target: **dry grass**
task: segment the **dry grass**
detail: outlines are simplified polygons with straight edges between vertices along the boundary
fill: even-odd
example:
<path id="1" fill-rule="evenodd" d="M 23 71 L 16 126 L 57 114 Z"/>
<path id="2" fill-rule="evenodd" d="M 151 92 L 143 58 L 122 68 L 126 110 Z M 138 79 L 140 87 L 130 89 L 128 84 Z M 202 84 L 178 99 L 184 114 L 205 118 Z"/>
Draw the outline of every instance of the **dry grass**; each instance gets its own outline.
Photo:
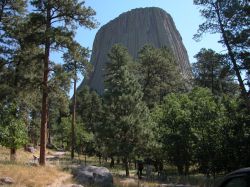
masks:
<path id="1" fill-rule="evenodd" d="M 33 154 L 33 153 L 30 153 L 23 150 L 25 149 L 18 149 L 17 152 L 17 163 L 25 163 L 32 159 L 33 159 Z M 0 164 L 7 163 L 9 162 L 10 158 L 10 153 L 9 149 L 5 148 L 1 146 L 0 147 Z M 38 153 L 34 153 L 34 155 L 36 155 L 36 157 Z"/>
<path id="2" fill-rule="evenodd" d="M 26 152 L 22 149 L 17 150 L 17 161 L 14 163 L 9 162 L 9 150 L 0 146 L 0 177 L 8 176 L 14 179 L 15 183 L 12 187 L 34 187 L 57 186 L 56 183 L 63 182 L 59 180 L 68 179 L 68 181 L 70 176 L 69 174 L 62 171 L 58 168 L 54 166 L 50 165 L 44 167 L 38 166 L 33 166 L 29 164 L 27 164 L 29 161 L 33 159 L 33 153 Z M 38 150 L 34 155 L 38 155 L 39 154 Z"/>
<path id="3" fill-rule="evenodd" d="M 161 185 L 157 182 L 152 182 L 143 180 L 139 180 L 134 178 L 122 178 L 115 176 L 114 179 L 114 185 L 117 187 L 158 187 Z"/>
<path id="4" fill-rule="evenodd" d="M 13 186 L 19 187 L 23 186 L 32 187 L 41 187 L 50 185 L 55 182 L 56 179 L 66 176 L 66 174 L 58 170 L 57 168 L 49 166 L 43 167 L 38 166 L 34 166 L 16 165 L 6 164 L 4 165 L 0 165 L 0 176 L 6 176 L 10 177 L 14 179 L 15 183 Z"/>

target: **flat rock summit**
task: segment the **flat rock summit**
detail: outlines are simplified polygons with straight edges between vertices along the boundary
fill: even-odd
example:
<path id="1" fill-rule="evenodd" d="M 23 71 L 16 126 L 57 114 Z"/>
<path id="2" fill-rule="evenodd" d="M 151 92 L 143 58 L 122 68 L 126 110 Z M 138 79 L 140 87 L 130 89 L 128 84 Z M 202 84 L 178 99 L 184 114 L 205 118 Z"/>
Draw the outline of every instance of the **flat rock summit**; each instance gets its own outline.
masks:
<path id="1" fill-rule="evenodd" d="M 104 83 L 105 65 L 108 61 L 107 55 L 113 45 L 118 43 L 123 45 L 128 48 L 129 53 L 135 58 L 136 58 L 139 50 L 146 44 L 150 44 L 158 48 L 166 46 L 171 49 L 177 61 L 179 68 L 184 79 L 190 78 L 192 74 L 190 64 L 188 58 L 187 52 L 183 44 L 181 36 L 176 28 L 172 18 L 167 12 L 159 8 L 153 7 L 147 8 L 138 8 L 124 13 L 120 15 L 116 18 L 100 28 L 95 37 L 95 38 L 92 50 L 91 62 L 94 66 L 94 70 L 92 74 L 91 74 L 87 83 L 90 87 L 92 89 L 96 91 L 101 95 L 104 91 Z"/>

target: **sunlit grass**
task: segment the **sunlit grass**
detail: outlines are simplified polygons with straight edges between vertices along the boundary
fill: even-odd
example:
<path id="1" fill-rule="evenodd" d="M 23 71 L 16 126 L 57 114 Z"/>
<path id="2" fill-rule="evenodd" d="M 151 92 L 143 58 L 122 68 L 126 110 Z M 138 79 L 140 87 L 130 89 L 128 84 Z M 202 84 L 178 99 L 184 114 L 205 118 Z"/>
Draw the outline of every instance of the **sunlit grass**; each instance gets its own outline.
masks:
<path id="1" fill-rule="evenodd" d="M 70 152 L 66 152 L 66 154 L 59 160 L 49 162 L 49 166 L 44 167 L 36 166 L 32 166 L 33 155 L 39 156 L 39 149 L 34 153 L 29 153 L 20 148 L 17 152 L 17 160 L 14 164 L 9 161 L 9 150 L 5 148 L 0 146 L 0 176 L 7 176 L 12 178 L 16 181 L 14 187 L 21 186 L 30 186 L 39 187 L 46 186 L 53 183 L 54 184 L 60 178 L 67 177 L 70 173 L 73 167 L 80 165 L 84 165 L 86 160 L 86 165 L 92 165 L 105 167 L 109 169 L 112 174 L 114 178 L 114 187 L 132 187 L 141 186 L 156 187 L 162 184 L 179 184 L 199 186 L 204 186 L 211 187 L 218 183 L 219 178 L 213 179 L 212 177 L 208 178 L 201 174 L 194 174 L 187 176 L 178 176 L 177 172 L 175 167 L 167 165 L 164 166 L 165 170 L 164 176 L 161 178 L 158 177 L 156 172 L 152 172 L 151 178 L 146 178 L 145 168 L 143 172 L 144 174 L 142 180 L 138 180 L 137 174 L 133 163 L 131 163 L 130 168 L 130 177 L 128 178 L 125 177 L 125 170 L 121 162 L 119 165 L 115 162 L 115 168 L 109 168 L 110 160 L 104 160 L 94 156 L 89 157 L 89 156 L 75 154 L 75 159 L 71 160 L 70 156 Z M 53 155 L 54 151 L 50 149 L 47 149 L 47 155 Z M 74 179 L 68 179 L 68 183 L 75 183 Z"/>
<path id="2" fill-rule="evenodd" d="M 15 183 L 13 186 L 17 187 L 20 186 L 40 187 L 45 186 L 52 184 L 55 180 L 64 176 L 66 176 L 66 174 L 58 170 L 57 168 L 49 166 L 44 167 L 36 166 L 21 165 L 13 164 L 0 164 L 0 176 L 6 176 L 10 177 L 14 179 Z"/>
<path id="3" fill-rule="evenodd" d="M 28 161 L 29 160 L 33 159 L 33 154 L 28 152 L 24 151 L 24 149 L 18 149 L 16 155 L 17 155 L 16 159 L 17 158 L 16 162 L 19 163 L 24 163 Z M 9 163 L 10 161 L 10 150 L 4 147 L 0 146 L 0 163 Z M 34 153 L 35 155 L 38 153 Z"/>
<path id="4" fill-rule="evenodd" d="M 10 162 L 9 159 L 9 150 L 5 148 L 0 146 L 0 177 L 10 177 L 16 182 L 10 186 L 17 187 L 23 187 L 21 186 L 30 187 L 41 187 L 48 186 L 55 183 L 56 181 L 60 182 L 60 179 L 65 179 L 70 178 L 69 174 L 62 171 L 57 167 L 52 165 L 49 165 L 44 167 L 32 164 L 33 156 L 34 155 L 38 156 L 39 152 L 39 151 L 34 152 L 36 153 L 31 153 L 27 152 L 22 149 L 17 150 L 17 158 L 16 162 Z M 49 150 L 47 150 L 51 153 L 53 152 Z"/>

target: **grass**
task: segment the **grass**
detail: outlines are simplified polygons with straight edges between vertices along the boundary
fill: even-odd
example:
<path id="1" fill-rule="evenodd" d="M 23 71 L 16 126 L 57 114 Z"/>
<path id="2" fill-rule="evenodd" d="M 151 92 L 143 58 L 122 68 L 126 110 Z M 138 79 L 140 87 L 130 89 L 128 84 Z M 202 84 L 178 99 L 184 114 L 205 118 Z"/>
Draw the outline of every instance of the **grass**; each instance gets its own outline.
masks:
<path id="1" fill-rule="evenodd" d="M 161 185 L 159 184 L 184 184 L 188 185 L 201 186 L 212 187 L 216 184 L 217 184 L 218 179 L 208 178 L 205 176 L 201 174 L 194 174 L 187 176 L 178 176 L 176 168 L 172 166 L 165 166 L 165 173 L 161 180 L 158 178 L 157 173 L 152 173 L 152 175 L 150 179 L 146 179 L 145 174 L 145 169 L 144 172 L 144 177 L 142 180 L 138 181 L 136 173 L 136 171 L 133 164 L 131 164 L 130 171 L 130 177 L 128 178 L 125 177 L 125 171 L 121 163 L 119 164 L 115 164 L 115 168 L 110 168 L 109 166 L 110 160 L 108 160 L 108 162 L 102 160 L 102 161 L 101 165 L 97 157 L 87 157 L 87 165 L 93 165 L 107 167 L 113 175 L 114 179 L 114 185 L 117 187 L 136 187 L 140 186 L 157 187 Z M 84 164 L 84 156 L 79 156 L 81 157 L 76 156 L 76 163 L 79 164 Z"/>
<path id="2" fill-rule="evenodd" d="M 160 183 L 156 181 L 148 181 L 144 179 L 140 180 L 139 180 L 136 178 L 132 177 L 128 178 L 119 176 L 114 176 L 113 178 L 115 187 L 141 187 L 145 186 L 150 187 L 159 187 L 160 185 Z"/>
<path id="3" fill-rule="evenodd" d="M 61 172 L 57 168 L 49 166 L 44 167 L 36 166 L 38 167 L 32 166 L 21 165 L 13 164 L 4 164 L 6 165 L 1 164 L 0 167 L 0 176 L 6 176 L 10 177 L 14 179 L 15 183 L 15 184 L 11 186 L 19 187 L 23 186 L 32 187 L 41 187 L 49 185 L 53 183 L 57 178 L 66 177 L 65 173 Z"/>
<path id="4" fill-rule="evenodd" d="M 5 148 L 0 146 L 0 177 L 7 176 L 12 178 L 16 181 L 13 187 L 20 187 L 24 186 L 31 187 L 40 187 L 47 186 L 53 183 L 54 187 L 61 186 L 59 185 L 55 185 L 55 181 L 59 182 L 58 181 L 63 178 L 68 177 L 71 171 L 72 167 L 74 167 L 81 164 L 85 164 L 85 156 L 81 155 L 79 157 L 76 153 L 74 161 L 70 160 L 70 153 L 67 152 L 65 156 L 62 159 L 55 161 L 49 163 L 51 164 L 45 167 L 35 166 L 27 163 L 32 160 L 34 155 L 39 156 L 39 151 L 37 151 L 33 154 L 20 149 L 17 152 L 17 160 L 14 164 L 9 161 L 9 150 Z M 121 163 L 115 165 L 115 169 L 109 167 L 110 160 L 107 162 L 103 160 L 100 165 L 98 157 L 87 157 L 86 164 L 89 165 L 93 165 L 105 167 L 109 169 L 113 175 L 115 187 L 136 187 L 141 186 L 156 187 L 160 186 L 161 183 L 166 184 L 187 184 L 199 186 L 213 187 L 217 183 L 220 178 L 215 179 L 211 178 L 207 178 L 203 175 L 199 174 L 191 175 L 185 177 L 183 176 L 177 176 L 175 167 L 169 166 L 165 167 L 166 170 L 164 175 L 161 180 L 158 178 L 156 173 L 152 173 L 151 179 L 146 179 L 144 169 L 144 176 L 142 180 L 138 180 L 133 164 L 131 164 L 130 171 L 130 177 L 128 178 L 125 177 L 125 171 Z M 47 149 L 47 155 L 53 154 L 54 150 Z M 66 181 L 66 183 L 75 183 L 72 178 Z"/>
<path id="5" fill-rule="evenodd" d="M 33 158 L 33 153 L 31 153 L 27 152 L 20 148 L 17 152 L 17 158 L 16 162 L 13 163 L 9 161 L 9 150 L 5 148 L 0 146 L 0 177 L 10 177 L 16 182 L 11 186 L 16 187 L 23 187 L 21 186 L 30 187 L 41 187 L 48 186 L 56 182 L 57 181 L 64 179 L 69 178 L 69 174 L 64 172 L 57 167 L 52 165 L 48 165 L 43 167 L 30 164 L 28 164 L 30 160 L 34 159 Z M 39 152 L 38 151 L 34 153 L 36 156 Z"/>
<path id="6" fill-rule="evenodd" d="M 33 158 L 33 154 L 25 151 L 22 149 L 18 149 L 17 152 L 17 163 L 24 163 Z M 9 163 L 10 161 L 10 153 L 9 149 L 8 149 L 4 147 L 0 146 L 0 164 Z M 36 152 L 35 155 L 37 155 Z"/>
<path id="7" fill-rule="evenodd" d="M 177 176 L 170 176 L 169 179 L 161 181 L 162 180 L 152 179 L 148 180 L 144 178 L 145 179 L 139 180 L 134 177 L 127 178 L 119 176 L 114 176 L 114 183 L 116 187 L 140 187 L 144 186 L 151 187 L 159 187 L 161 183 L 162 184 L 174 184 L 174 185 L 178 184 L 195 186 L 200 187 L 212 187 L 216 186 L 221 179 L 221 177 L 215 179 L 211 178 L 207 178 L 202 175 L 191 175 L 186 177 L 182 176 L 183 177 Z"/>

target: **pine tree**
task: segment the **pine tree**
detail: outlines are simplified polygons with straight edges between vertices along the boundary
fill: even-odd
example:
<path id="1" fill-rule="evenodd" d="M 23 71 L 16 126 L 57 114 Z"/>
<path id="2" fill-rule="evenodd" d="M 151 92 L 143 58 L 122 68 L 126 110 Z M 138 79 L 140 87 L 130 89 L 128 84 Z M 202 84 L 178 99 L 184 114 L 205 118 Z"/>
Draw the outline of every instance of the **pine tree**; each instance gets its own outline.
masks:
<path id="1" fill-rule="evenodd" d="M 75 132 L 76 114 L 77 94 L 76 90 L 76 86 L 78 78 L 78 73 L 81 73 L 86 78 L 88 75 L 89 70 L 88 70 L 90 66 L 88 63 L 87 59 L 88 55 L 88 51 L 84 48 L 82 48 L 79 44 L 75 43 L 69 49 L 68 53 L 65 53 L 64 56 L 64 60 L 65 62 L 64 67 L 66 70 L 68 72 L 72 74 L 73 84 L 73 103 L 72 108 L 73 106 L 72 113 L 72 125 L 71 127 L 72 131 L 71 150 L 71 159 L 75 158 L 74 157 L 75 145 L 76 140 L 75 139 Z"/>
<path id="2" fill-rule="evenodd" d="M 18 106 L 17 106 L 13 103 L 2 105 L 0 102 L 0 144 L 10 149 L 10 160 L 15 162 L 16 158 L 16 150 L 22 146 L 27 142 L 27 128 L 23 119 L 20 115 L 20 111 L 17 110 Z"/>
<path id="3" fill-rule="evenodd" d="M 245 86 L 244 81 L 241 74 L 241 69 L 243 68 L 248 71 L 247 62 L 247 56 L 249 56 L 249 46 L 247 43 L 248 39 L 249 25 L 249 2 L 246 0 L 227 0 L 229 1 L 221 0 L 194 0 L 194 4 L 203 7 L 200 11 L 202 16 L 205 18 L 205 22 L 199 25 L 198 33 L 193 37 L 197 39 L 201 38 L 202 34 L 206 32 L 212 33 L 219 33 L 221 37 L 220 42 L 226 47 L 227 53 L 229 57 L 239 83 L 239 87 L 241 91 L 242 96 L 249 102 L 247 94 L 247 90 Z"/>
<path id="4" fill-rule="evenodd" d="M 90 91 L 88 86 L 84 86 L 78 93 L 77 105 L 77 109 L 79 117 L 80 117 L 86 126 L 86 130 L 95 134 L 95 132 L 98 127 L 98 123 L 101 123 L 102 115 L 102 100 L 100 96 L 94 91 Z"/>
<path id="5" fill-rule="evenodd" d="M 67 47 L 73 41 L 74 31 L 78 26 L 83 26 L 89 28 L 95 27 L 95 20 L 92 18 L 95 14 L 94 10 L 89 7 L 87 9 L 84 5 L 84 2 L 80 2 L 76 0 L 63 1 L 47 0 L 32 0 L 31 3 L 36 9 L 32 16 L 43 21 L 40 29 L 43 28 L 43 32 L 42 44 L 44 44 L 44 61 L 43 59 L 44 66 L 43 85 L 42 108 L 41 124 L 40 147 L 40 160 L 39 158 L 40 165 L 45 165 L 46 136 L 46 132 L 48 119 L 48 82 L 49 74 L 50 56 L 51 48 L 57 49 Z"/>
<path id="6" fill-rule="evenodd" d="M 47 127 L 48 133 L 47 132 L 48 138 L 48 145 L 53 145 L 52 140 L 51 142 L 51 137 L 57 133 L 56 126 L 61 124 L 59 124 L 60 113 L 61 114 L 68 114 L 69 112 L 69 104 L 70 100 L 68 95 L 70 88 L 70 77 L 64 69 L 62 65 L 60 64 L 56 64 L 52 67 L 53 71 L 49 83 L 49 110 L 48 129 Z"/>
<path id="7" fill-rule="evenodd" d="M 228 94 L 236 94 L 238 89 L 238 85 L 234 82 L 234 73 L 233 73 L 227 58 L 225 55 L 222 55 L 217 53 L 211 49 L 206 49 L 202 48 L 199 53 L 198 53 L 194 56 L 197 60 L 197 62 L 193 63 L 192 68 L 193 66 L 193 70 L 195 82 L 198 86 L 205 87 L 209 88 L 212 92 L 213 94 L 220 95 L 223 93 Z"/>
<path id="8" fill-rule="evenodd" d="M 37 109 L 36 102 L 40 99 L 39 91 L 41 79 L 41 66 L 37 65 L 38 59 L 41 59 L 41 50 L 39 47 L 29 40 L 30 33 L 32 33 L 31 28 L 27 26 L 29 25 L 30 17 L 24 14 L 24 12 L 26 5 L 26 1 L 12 1 L 8 0 L 6 1 L 1 1 L 1 35 L 0 46 L 1 50 L 0 84 L 0 102 L 3 107 L 10 107 L 15 106 L 16 108 L 5 118 L 11 119 L 10 124 L 5 130 L 9 131 L 10 129 L 13 134 L 13 138 L 9 140 L 15 142 L 14 138 L 18 133 L 18 131 L 23 132 L 19 129 L 27 130 L 25 129 L 30 129 L 31 121 L 30 117 L 32 112 Z M 12 158 L 15 159 L 16 148 L 19 146 L 13 146 L 11 149 Z M 16 142 L 19 142 L 19 137 L 16 136 Z M 27 136 L 26 131 L 22 134 Z M 18 121 L 16 119 L 18 115 Z M 24 137 L 27 141 L 27 137 Z"/>
<path id="9" fill-rule="evenodd" d="M 102 98 L 94 91 L 90 91 L 88 86 L 86 85 L 79 90 L 78 89 L 77 96 L 77 111 L 78 121 L 85 127 L 80 127 L 85 129 L 85 135 L 90 134 L 92 134 L 94 137 L 93 141 L 89 142 L 88 145 L 88 153 L 92 154 L 94 153 L 98 155 L 101 155 L 100 147 L 102 147 L 102 143 L 99 137 L 99 132 L 102 133 L 99 127 L 101 126 L 103 118 L 103 107 Z"/>
<path id="10" fill-rule="evenodd" d="M 126 176 L 129 176 L 129 167 L 128 163 L 129 159 L 133 154 L 142 138 L 143 133 L 145 132 L 144 130 L 147 126 L 148 111 L 145 105 L 142 101 L 142 94 L 140 86 L 137 80 L 133 74 L 129 70 L 129 64 L 132 63 L 131 57 L 129 55 L 127 49 L 119 45 L 114 45 L 111 50 L 108 56 L 110 60 L 106 67 L 105 84 L 104 100 L 106 111 L 104 119 L 104 125 L 99 129 L 102 129 L 104 140 L 102 140 L 108 144 L 106 145 L 111 152 L 111 153 L 122 158 L 125 166 L 126 172 Z"/>
<path id="11" fill-rule="evenodd" d="M 140 83 L 142 87 L 143 93 L 143 99 L 147 104 L 149 108 L 153 108 L 157 104 L 161 103 L 163 100 L 163 98 L 167 93 L 176 92 L 184 87 L 181 83 L 181 77 L 177 70 L 178 70 L 177 64 L 171 52 L 167 48 L 158 49 L 148 45 L 143 47 L 139 53 L 139 59 L 138 74 L 140 78 Z"/>
<path id="12" fill-rule="evenodd" d="M 25 12 L 26 6 L 26 0 L 2 0 L 0 3 L 0 62 L 1 60 L 0 66 L 0 70 L 4 65 L 8 65 L 12 59 L 13 55 L 13 51 L 17 49 L 18 48 L 18 44 L 16 42 L 15 37 L 13 32 L 15 31 L 17 24 L 19 24 L 23 17 Z"/>

